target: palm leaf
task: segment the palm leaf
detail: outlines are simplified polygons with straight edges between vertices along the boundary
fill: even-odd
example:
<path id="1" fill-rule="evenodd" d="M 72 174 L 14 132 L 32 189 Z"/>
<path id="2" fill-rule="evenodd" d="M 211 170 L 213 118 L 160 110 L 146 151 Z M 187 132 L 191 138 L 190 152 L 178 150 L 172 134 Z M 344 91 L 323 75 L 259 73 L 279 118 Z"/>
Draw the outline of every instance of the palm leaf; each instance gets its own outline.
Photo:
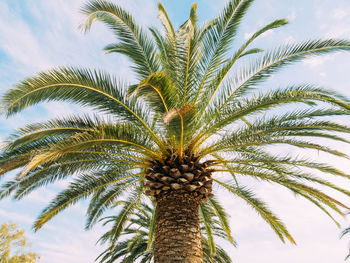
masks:
<path id="1" fill-rule="evenodd" d="M 129 57 L 136 65 L 132 67 L 138 75 L 143 79 L 148 77 L 148 75 L 158 71 L 159 66 L 156 59 L 154 43 L 149 38 L 135 22 L 131 15 L 120 7 L 113 3 L 102 0 L 91 0 L 82 8 L 81 12 L 87 16 L 86 21 L 82 26 L 85 31 L 89 31 L 94 21 L 100 21 L 106 24 L 115 34 L 121 43 L 108 45 L 104 50 L 108 53 L 115 52 L 123 54 Z"/>

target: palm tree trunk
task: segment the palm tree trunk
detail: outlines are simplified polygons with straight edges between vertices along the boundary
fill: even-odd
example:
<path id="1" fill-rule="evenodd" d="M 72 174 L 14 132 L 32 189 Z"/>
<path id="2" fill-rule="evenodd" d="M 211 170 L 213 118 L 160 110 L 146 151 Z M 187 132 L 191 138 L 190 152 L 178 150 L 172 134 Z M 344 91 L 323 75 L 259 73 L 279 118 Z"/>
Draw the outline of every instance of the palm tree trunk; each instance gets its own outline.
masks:
<path id="1" fill-rule="evenodd" d="M 199 219 L 199 200 L 192 194 L 186 193 L 180 192 L 172 192 L 166 195 L 156 198 L 157 206 L 157 218 L 155 238 L 154 259 L 154 263 L 203 263 L 203 258 L 201 238 Z"/>

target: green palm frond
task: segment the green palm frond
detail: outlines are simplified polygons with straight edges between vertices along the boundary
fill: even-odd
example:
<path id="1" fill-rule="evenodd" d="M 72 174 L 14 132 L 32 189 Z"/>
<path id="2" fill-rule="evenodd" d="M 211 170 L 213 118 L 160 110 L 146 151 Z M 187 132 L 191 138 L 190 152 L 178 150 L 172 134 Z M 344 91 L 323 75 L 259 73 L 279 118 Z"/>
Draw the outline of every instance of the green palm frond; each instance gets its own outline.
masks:
<path id="1" fill-rule="evenodd" d="M 254 196 L 253 192 L 244 187 L 232 185 L 215 180 L 217 183 L 237 196 L 241 198 L 249 204 L 253 208 L 257 211 L 257 212 L 271 227 L 283 242 L 285 242 L 285 238 L 289 240 L 290 242 L 295 243 L 294 239 L 293 239 L 280 219 L 271 212 L 264 202 Z"/>
<path id="2" fill-rule="evenodd" d="M 104 176 L 97 177 L 93 175 L 85 175 L 81 176 L 72 183 L 71 183 L 69 187 L 61 193 L 55 197 L 48 207 L 44 209 L 39 217 L 35 223 L 34 228 L 36 231 L 45 223 L 58 213 L 69 206 L 75 203 L 82 198 L 85 199 L 94 192 L 98 190 L 111 184 L 118 185 L 119 188 L 122 188 L 126 183 L 130 183 L 130 180 L 138 180 L 142 174 L 137 174 L 122 175 L 122 177 L 116 177 L 117 173 L 108 173 L 102 175 Z"/>
<path id="3" fill-rule="evenodd" d="M 321 40 L 307 41 L 299 43 L 286 45 L 270 51 L 268 51 L 259 58 L 255 60 L 251 63 L 251 66 L 242 68 L 237 74 L 235 81 L 237 84 L 232 92 L 228 92 L 224 99 L 224 102 L 221 108 L 231 100 L 237 97 L 241 97 L 257 84 L 258 84 L 265 80 L 283 67 L 299 61 L 308 56 L 320 55 L 332 52 L 346 50 L 346 51 L 350 50 L 350 42 L 346 40 L 340 40 L 330 39 L 328 40 Z"/>
<path id="4" fill-rule="evenodd" d="M 280 185 L 295 192 L 294 190 L 300 191 L 307 195 L 312 197 L 323 203 L 336 212 L 342 215 L 342 213 L 337 206 L 343 207 L 348 209 L 347 206 L 337 200 L 315 188 L 309 186 L 302 182 L 299 182 L 298 179 L 313 181 L 315 183 L 322 184 L 341 192 L 349 196 L 349 192 L 336 186 L 331 184 L 324 180 L 321 180 L 311 176 L 304 174 L 299 174 L 294 172 L 284 173 L 284 174 L 280 172 L 277 174 L 269 171 L 265 171 L 260 168 L 256 168 L 241 166 L 235 166 L 228 169 L 219 170 L 217 171 L 231 172 L 242 175 L 248 175 L 254 178 L 261 180 L 272 182 Z M 298 180 L 287 178 L 292 175 Z"/>
<path id="5" fill-rule="evenodd" d="M 129 195 L 129 197 L 124 203 L 123 201 L 122 207 L 119 213 L 119 215 L 113 218 L 113 226 L 110 234 L 110 238 L 113 238 L 113 240 L 118 240 L 120 236 L 121 236 L 125 226 L 130 218 L 134 213 L 133 211 L 139 207 L 139 204 L 142 193 L 142 189 L 135 189 L 135 193 Z"/>
<path id="6" fill-rule="evenodd" d="M 158 17 L 163 25 L 163 26 L 165 29 L 168 39 L 175 39 L 176 35 L 174 28 L 162 3 L 159 2 L 158 5 Z"/>
<path id="7" fill-rule="evenodd" d="M 195 3 L 191 8 L 190 14 L 190 18 L 180 27 L 177 34 L 178 44 L 178 79 L 177 84 L 181 89 L 182 96 L 181 107 L 188 104 L 190 102 L 190 98 L 194 91 L 197 83 L 197 66 L 200 56 L 200 50 L 199 31 L 197 27 L 197 20 L 196 9 L 197 5 Z"/>
<path id="8" fill-rule="evenodd" d="M 128 161 L 137 165 L 137 161 L 127 160 L 115 157 L 121 156 L 135 158 L 129 154 L 124 154 L 124 155 L 116 153 L 114 158 L 97 158 L 96 160 L 94 154 L 96 151 L 97 157 L 106 157 L 102 155 L 108 155 L 108 151 L 101 150 L 95 150 L 105 148 L 117 147 L 119 152 L 125 149 L 128 151 L 136 151 L 143 155 L 155 157 L 157 154 L 145 146 L 146 141 L 142 137 L 138 136 L 137 128 L 133 134 L 132 129 L 135 127 L 125 124 L 115 125 L 111 127 L 103 127 L 103 129 L 97 129 L 90 133 L 79 133 L 63 141 L 58 142 L 54 145 L 50 145 L 50 148 L 46 147 L 37 151 L 31 161 L 27 165 L 22 173 L 21 172 L 20 178 L 24 177 L 29 172 L 35 169 L 41 165 L 55 162 L 64 161 L 68 158 L 68 160 L 72 160 L 73 156 L 78 157 L 80 161 L 92 161 L 92 162 L 105 160 L 114 163 Z M 81 157 L 85 158 L 86 156 L 91 158 L 81 160 Z M 90 149 L 96 149 L 91 152 Z"/>
<path id="9" fill-rule="evenodd" d="M 211 224 L 212 224 L 212 218 L 207 210 L 207 204 L 203 203 L 201 203 L 199 207 L 199 213 L 202 218 L 203 224 L 204 222 L 205 232 L 208 239 L 208 242 L 210 254 L 215 254 L 216 250 L 214 240 Z"/>
<path id="10" fill-rule="evenodd" d="M 313 105 L 317 102 L 324 102 L 336 107 L 344 111 L 350 110 L 348 102 L 344 100 L 342 96 L 334 92 L 309 85 L 302 85 L 300 86 L 293 86 L 283 89 L 281 89 L 264 94 L 253 95 L 248 98 L 244 99 L 243 98 L 236 102 L 232 102 L 230 105 L 226 105 L 225 109 L 216 109 L 213 111 L 208 112 L 208 116 L 206 119 L 206 123 L 203 127 L 201 132 L 195 138 L 192 144 L 196 144 L 198 139 L 204 136 L 205 140 L 222 129 L 236 121 L 238 121 L 245 117 L 260 113 L 291 103 L 295 103 L 299 102 L 307 104 Z"/>
<path id="11" fill-rule="evenodd" d="M 201 74 L 202 78 L 200 82 L 197 94 L 195 100 L 196 103 L 202 91 L 203 87 L 209 79 L 210 79 L 214 76 L 222 62 L 224 62 L 230 45 L 238 30 L 238 27 L 242 18 L 254 0 L 230 0 L 220 16 L 214 19 L 213 24 L 215 25 L 208 28 L 203 38 L 203 55 L 199 63 L 199 66 L 202 72 Z"/>
<path id="12" fill-rule="evenodd" d="M 129 57 L 136 65 L 132 67 L 141 78 L 147 78 L 149 74 L 157 72 L 159 67 L 157 60 L 154 44 L 150 39 L 135 22 L 132 16 L 126 11 L 119 6 L 111 2 L 102 0 L 91 0 L 81 10 L 87 17 L 86 21 L 81 27 L 86 31 L 90 30 L 93 22 L 100 21 L 106 24 L 118 38 L 119 42 L 120 43 L 108 45 L 104 50 L 108 53 L 115 52 L 123 54 Z"/>
<path id="13" fill-rule="evenodd" d="M 134 100 L 127 100 L 124 88 L 115 88 L 122 85 L 106 73 L 94 71 L 69 68 L 58 69 L 40 73 L 35 77 L 24 80 L 3 97 L 7 115 L 11 115 L 20 111 L 28 107 L 44 101 L 65 101 L 74 102 L 84 106 L 90 106 L 99 111 L 106 112 L 134 123 L 143 126 L 154 138 L 161 147 L 162 145 L 160 140 L 150 128 L 147 122 L 147 110 Z"/>
<path id="14" fill-rule="evenodd" d="M 260 29 L 256 32 L 239 48 L 231 59 L 224 64 L 224 65 L 212 80 L 204 87 L 205 91 L 202 94 L 200 100 L 205 102 L 202 105 L 201 114 L 199 120 L 209 106 L 215 95 L 221 86 L 222 83 L 225 78 L 236 61 L 240 58 L 247 55 L 258 53 L 262 52 L 262 49 L 254 48 L 246 51 L 246 48 L 257 38 L 263 34 L 268 31 L 288 24 L 288 22 L 284 19 L 276 20 Z"/>
<path id="15" fill-rule="evenodd" d="M 138 86 L 131 92 L 129 96 L 135 93 L 137 97 L 140 97 L 144 99 L 151 105 L 155 112 L 160 112 L 158 113 L 164 114 L 177 105 L 179 100 L 179 97 L 173 84 L 170 79 L 168 79 L 166 75 L 162 72 L 158 72 L 151 75 L 146 79 L 140 82 Z"/>
<path id="16" fill-rule="evenodd" d="M 231 232 L 228 219 L 228 215 L 227 214 L 223 208 L 218 202 L 215 198 L 210 198 L 209 201 L 212 207 L 216 217 L 220 220 L 220 225 L 225 233 L 228 239 L 231 243 L 235 245 L 236 243 L 233 238 Z"/>
<path id="17" fill-rule="evenodd" d="M 345 228 L 342 232 L 340 237 L 342 238 L 350 233 L 350 228 L 348 227 L 349 228 Z M 350 258 L 350 248 L 349 251 L 344 260 L 346 261 L 347 260 Z"/>
<path id="18" fill-rule="evenodd" d="M 131 203 L 130 199 L 128 205 L 131 205 L 129 210 L 127 210 L 125 214 L 122 218 L 124 220 L 129 220 L 127 214 L 132 212 L 133 206 L 137 204 L 138 200 L 140 199 L 140 195 L 144 192 L 137 184 L 141 180 L 130 180 L 122 188 L 117 185 L 110 185 L 106 189 L 100 188 L 95 194 L 92 199 L 88 208 L 87 213 L 86 229 L 90 228 L 96 223 L 97 223 L 100 218 L 106 209 L 113 207 L 115 203 L 123 192 L 132 189 L 135 195 L 130 195 L 133 201 Z M 121 226 L 125 224 L 126 223 L 121 223 Z"/>

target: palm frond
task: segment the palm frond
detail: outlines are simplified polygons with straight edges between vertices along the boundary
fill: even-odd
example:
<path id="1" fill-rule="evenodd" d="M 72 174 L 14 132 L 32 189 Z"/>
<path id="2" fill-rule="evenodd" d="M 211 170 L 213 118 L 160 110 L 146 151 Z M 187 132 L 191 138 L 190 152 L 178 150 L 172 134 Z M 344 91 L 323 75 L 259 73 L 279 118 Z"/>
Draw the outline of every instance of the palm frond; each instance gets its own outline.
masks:
<path id="1" fill-rule="evenodd" d="M 214 254 L 216 253 L 216 249 L 214 241 L 214 239 L 211 226 L 209 225 L 212 225 L 212 220 L 210 214 L 208 210 L 208 205 L 204 203 L 200 203 L 199 208 L 199 212 L 201 216 L 202 220 L 204 224 L 205 229 L 205 233 L 207 237 L 208 241 L 209 249 L 209 255 Z"/>
<path id="2" fill-rule="evenodd" d="M 35 77 L 29 78 L 16 85 L 16 89 L 12 89 L 3 96 L 4 107 L 7 115 L 11 115 L 20 111 L 28 107 L 44 101 L 61 101 L 74 102 L 86 106 L 90 106 L 100 111 L 109 113 L 128 121 L 143 126 L 159 145 L 164 148 L 163 144 L 154 131 L 150 130 L 150 124 L 146 122 L 148 119 L 144 108 L 134 100 L 127 100 L 124 88 L 115 88 L 124 86 L 118 82 L 106 73 L 84 69 L 66 68 L 61 68 L 45 72 L 40 73 Z"/>
<path id="3" fill-rule="evenodd" d="M 220 226 L 225 232 L 229 241 L 233 244 L 236 245 L 236 243 L 232 236 L 230 228 L 228 219 L 228 215 L 223 208 L 218 202 L 215 198 L 209 198 L 209 201 L 211 205 L 215 212 L 215 216 L 217 216 L 218 217 L 220 222 Z"/>
<path id="4" fill-rule="evenodd" d="M 307 41 L 295 44 L 291 44 L 283 46 L 271 51 L 267 51 L 264 55 L 252 62 L 251 66 L 247 68 L 242 68 L 237 74 L 234 82 L 238 84 L 232 92 L 225 93 L 225 98 L 221 99 L 225 102 L 219 107 L 222 108 L 233 99 L 242 96 L 248 92 L 251 88 L 265 80 L 283 67 L 299 61 L 309 56 L 320 55 L 338 51 L 346 51 L 350 50 L 350 42 L 346 40 L 338 40 L 330 39 L 328 40 L 321 40 Z"/>
<path id="5" fill-rule="evenodd" d="M 158 71 L 159 67 L 155 50 L 154 44 L 151 40 L 135 22 L 132 16 L 126 11 L 119 6 L 111 2 L 102 0 L 90 0 L 81 10 L 87 17 L 85 23 L 81 26 L 85 31 L 89 31 L 94 21 L 101 21 L 107 25 L 119 39 L 119 43 L 108 45 L 105 49 L 106 53 L 117 52 L 126 55 L 134 62 L 135 66 L 132 67 L 139 76 L 143 79 L 147 78 L 151 74 Z"/>
<path id="6" fill-rule="evenodd" d="M 141 173 L 137 174 L 132 174 L 117 178 L 113 175 L 106 174 L 102 177 L 97 177 L 93 175 L 85 175 L 81 176 L 72 183 L 71 183 L 69 187 L 61 193 L 55 197 L 48 207 L 44 209 L 39 217 L 36 221 L 34 225 L 34 230 L 36 231 L 39 229 L 48 221 L 58 213 L 69 206 L 75 203 L 82 198 L 86 198 L 94 192 L 110 184 L 114 184 L 119 183 L 121 188 L 122 186 L 130 181 L 126 179 L 135 180 L 134 177 L 138 178 L 143 174 Z"/>
<path id="7" fill-rule="evenodd" d="M 237 196 L 241 198 L 249 204 L 252 208 L 256 210 L 259 215 L 268 223 L 277 235 L 278 235 L 282 242 L 285 242 L 285 238 L 289 240 L 291 243 L 295 244 L 294 240 L 288 231 L 279 218 L 272 213 L 269 209 L 264 202 L 254 196 L 253 192 L 244 187 L 237 186 L 228 184 L 229 183 L 224 183 L 215 179 L 214 181 Z"/>
<path id="8" fill-rule="evenodd" d="M 303 85 L 299 86 L 292 86 L 285 89 L 280 89 L 276 91 L 272 91 L 266 94 L 261 94 L 245 99 L 226 105 L 225 109 L 218 108 L 207 113 L 211 117 L 206 118 L 206 123 L 203 127 L 201 132 L 195 138 L 192 143 L 193 145 L 200 137 L 204 137 L 203 141 L 220 130 L 238 120 L 245 117 L 264 112 L 273 108 L 287 104 L 299 102 L 313 105 L 317 102 L 324 102 L 344 111 L 348 111 L 350 108 L 350 103 L 342 96 L 334 92 L 323 89 L 310 85 Z"/>
<path id="9" fill-rule="evenodd" d="M 194 101 L 197 102 L 202 91 L 203 86 L 214 76 L 220 64 L 224 61 L 230 45 L 237 32 L 237 30 L 242 18 L 254 0 L 230 0 L 220 16 L 215 18 L 213 22 L 214 26 L 210 26 L 203 37 L 203 55 L 200 62 L 202 80 L 200 82 L 196 96 Z"/>
<path id="10" fill-rule="evenodd" d="M 251 36 L 235 53 L 233 57 L 226 62 L 217 73 L 215 77 L 205 86 L 203 91 L 200 97 L 200 101 L 204 101 L 200 110 L 201 113 L 198 119 L 197 124 L 201 119 L 202 115 L 203 115 L 221 86 L 222 83 L 232 67 L 238 59 L 244 56 L 248 55 L 262 52 L 262 49 L 255 48 L 245 51 L 248 46 L 257 38 L 268 31 L 285 25 L 288 23 L 285 19 L 276 20 L 260 29 Z"/>
<path id="11" fill-rule="evenodd" d="M 176 34 L 173 26 L 163 5 L 159 1 L 158 6 L 158 17 L 163 25 L 163 26 L 165 29 L 167 38 L 170 40 L 175 40 L 176 36 Z"/>

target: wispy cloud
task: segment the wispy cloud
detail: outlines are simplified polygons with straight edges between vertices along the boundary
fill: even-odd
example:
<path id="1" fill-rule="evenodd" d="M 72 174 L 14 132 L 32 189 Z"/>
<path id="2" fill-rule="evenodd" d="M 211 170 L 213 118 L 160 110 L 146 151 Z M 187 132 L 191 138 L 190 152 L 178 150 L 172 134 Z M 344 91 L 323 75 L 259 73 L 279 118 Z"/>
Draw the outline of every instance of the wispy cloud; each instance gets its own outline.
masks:
<path id="1" fill-rule="evenodd" d="M 326 34 L 325 33 L 326 38 L 345 38 L 349 37 L 350 33 L 350 29 L 348 25 L 349 24 L 336 24 L 338 25 L 333 25 L 327 29 Z"/>
<path id="2" fill-rule="evenodd" d="M 41 255 L 44 262 L 53 263 L 70 262 L 79 263 L 94 262 L 94 259 L 101 253 L 105 246 L 95 246 L 96 242 L 100 237 L 105 230 L 102 226 L 96 226 L 93 230 L 89 231 L 81 231 L 75 228 L 79 226 L 74 220 L 74 226 L 69 226 L 70 222 L 66 220 L 66 222 L 61 224 L 61 226 L 66 226 L 65 230 L 61 228 L 58 233 L 56 228 L 56 230 L 45 230 L 47 234 L 55 235 L 49 242 L 45 242 L 43 238 L 37 244 L 41 251 Z"/>
<path id="3" fill-rule="evenodd" d="M 331 11 L 331 16 L 336 19 L 340 20 L 348 16 L 349 14 L 349 10 L 342 8 L 336 8 Z"/>
<path id="4" fill-rule="evenodd" d="M 295 10 L 292 10 L 290 14 L 287 16 L 287 20 L 291 22 L 295 20 L 297 16 L 297 14 Z"/>
<path id="5" fill-rule="evenodd" d="M 322 66 L 327 62 L 334 60 L 337 55 L 338 54 L 328 54 L 330 55 L 316 56 L 309 57 L 303 61 L 304 64 L 312 68 L 318 67 Z"/>
<path id="6" fill-rule="evenodd" d="M 296 42 L 296 40 L 293 36 L 289 35 L 291 36 L 286 37 L 283 42 L 285 44 L 290 44 Z"/>
<path id="7" fill-rule="evenodd" d="M 0 49 L 8 55 L 13 61 L 15 63 L 23 66 L 21 67 L 36 69 L 47 68 L 51 66 L 50 62 L 43 54 L 40 44 L 33 34 L 32 30 L 27 23 L 26 23 L 18 17 L 18 13 L 9 10 L 9 6 L 4 2 L 0 2 L 0 31 L 2 36 L 0 39 Z M 22 44 L 25 43 L 25 46 Z"/>
<path id="8" fill-rule="evenodd" d="M 272 29 L 270 29 L 259 36 L 260 39 L 266 37 L 270 36 L 274 34 L 274 30 Z M 252 31 L 254 32 L 245 33 L 244 35 L 244 39 L 247 40 L 257 31 Z"/>
<path id="9" fill-rule="evenodd" d="M 36 218 L 23 213 L 12 212 L 3 210 L 4 209 L 0 209 L 0 216 L 7 219 L 8 221 L 24 223 L 29 224 L 33 223 L 35 219 Z"/>

